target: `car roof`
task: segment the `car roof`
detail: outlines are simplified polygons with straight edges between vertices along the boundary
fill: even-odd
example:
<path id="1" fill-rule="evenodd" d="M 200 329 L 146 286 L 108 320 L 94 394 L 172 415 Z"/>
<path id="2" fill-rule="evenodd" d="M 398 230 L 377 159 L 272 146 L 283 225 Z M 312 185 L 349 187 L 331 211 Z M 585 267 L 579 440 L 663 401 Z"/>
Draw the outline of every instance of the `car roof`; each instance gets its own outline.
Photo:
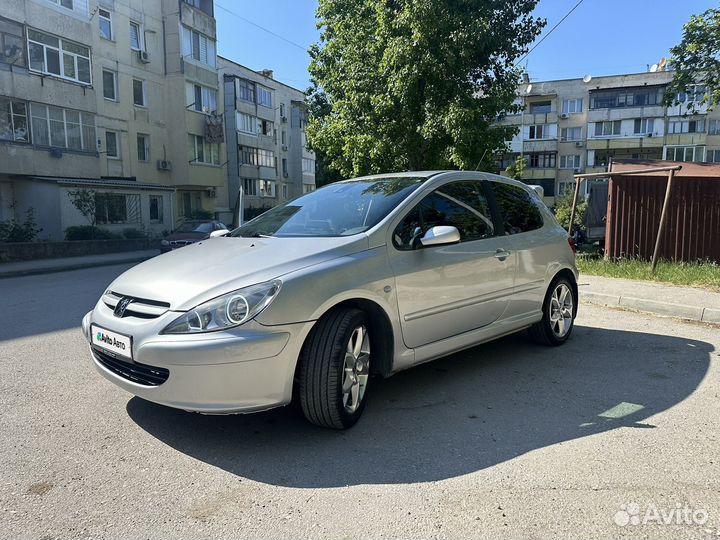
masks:
<path id="1" fill-rule="evenodd" d="M 453 170 L 427 170 L 425 171 L 407 171 L 383 174 L 377 174 L 359 177 L 346 180 L 337 183 L 372 180 L 396 178 L 419 178 L 425 181 L 442 178 L 443 180 L 450 179 L 455 176 L 461 176 L 466 179 L 489 180 L 501 182 L 516 185 L 525 189 L 529 189 L 526 183 L 507 177 L 492 173 L 481 171 Z"/>

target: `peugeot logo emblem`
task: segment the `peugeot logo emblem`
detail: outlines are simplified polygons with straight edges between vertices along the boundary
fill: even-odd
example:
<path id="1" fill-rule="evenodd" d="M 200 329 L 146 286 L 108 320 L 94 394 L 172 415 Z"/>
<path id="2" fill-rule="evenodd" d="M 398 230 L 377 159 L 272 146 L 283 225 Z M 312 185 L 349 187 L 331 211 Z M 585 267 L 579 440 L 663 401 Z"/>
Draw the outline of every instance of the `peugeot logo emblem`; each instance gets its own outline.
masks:
<path id="1" fill-rule="evenodd" d="M 115 317 L 123 317 L 128 306 L 133 300 L 132 298 L 128 297 L 122 297 L 115 307 L 113 312 Z"/>

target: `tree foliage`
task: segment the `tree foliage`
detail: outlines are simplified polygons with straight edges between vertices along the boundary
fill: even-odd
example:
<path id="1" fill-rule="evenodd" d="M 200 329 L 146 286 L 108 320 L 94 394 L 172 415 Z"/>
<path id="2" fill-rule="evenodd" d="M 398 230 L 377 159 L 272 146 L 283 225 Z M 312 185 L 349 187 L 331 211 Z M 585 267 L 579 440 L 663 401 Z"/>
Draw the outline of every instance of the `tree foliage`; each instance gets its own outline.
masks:
<path id="1" fill-rule="evenodd" d="M 68 191 L 68 195 L 73 205 L 86 219 L 91 227 L 95 227 L 96 223 L 96 208 L 95 191 L 90 189 L 78 188 L 80 189 Z"/>
<path id="2" fill-rule="evenodd" d="M 312 46 L 310 70 L 312 82 L 308 99 L 310 114 L 308 133 L 310 146 L 323 157 L 328 167 L 343 176 L 404 170 L 488 167 L 497 153 L 503 151 L 515 128 L 496 125 L 497 114 L 504 111 L 513 112 L 520 72 L 514 64 L 541 30 L 546 21 L 531 16 L 538 0 L 320 0 L 317 15 L 321 34 L 320 43 Z"/>
<path id="3" fill-rule="evenodd" d="M 567 229 L 569 226 L 573 200 L 574 196 L 574 191 L 568 188 L 564 194 L 556 199 L 554 210 L 556 219 L 563 228 Z M 588 202 L 580 198 L 577 203 L 574 221 L 575 226 L 585 230 L 585 218 L 588 207 Z"/>
<path id="4" fill-rule="evenodd" d="M 706 87 L 706 95 L 703 101 L 713 107 L 720 104 L 720 9 L 710 9 L 702 14 L 692 16 L 689 22 L 684 25 L 682 42 L 671 49 L 671 66 L 675 69 L 674 77 L 667 89 L 665 96 L 665 104 L 669 106 L 678 103 L 678 96 L 692 87 L 695 83 L 703 83 Z"/>
<path id="5" fill-rule="evenodd" d="M 523 174 L 527 167 L 527 159 L 523 156 L 518 156 L 514 163 L 510 164 L 505 170 L 509 177 L 517 180 L 522 181 Z"/>

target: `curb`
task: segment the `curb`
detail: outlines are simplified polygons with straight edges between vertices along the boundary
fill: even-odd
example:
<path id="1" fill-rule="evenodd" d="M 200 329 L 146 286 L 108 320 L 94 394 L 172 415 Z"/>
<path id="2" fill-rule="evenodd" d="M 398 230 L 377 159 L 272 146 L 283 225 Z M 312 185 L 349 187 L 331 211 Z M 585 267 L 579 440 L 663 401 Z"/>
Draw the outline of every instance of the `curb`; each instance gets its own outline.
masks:
<path id="1" fill-rule="evenodd" d="M 69 264 L 58 266 L 38 268 L 28 268 L 28 269 L 4 272 L 0 269 L 0 280 L 8 278 L 46 274 L 97 267 L 117 265 L 142 262 L 153 257 L 154 255 L 146 256 L 123 259 L 117 259 L 109 261 L 101 261 Z"/>
<path id="2" fill-rule="evenodd" d="M 662 316 L 679 318 L 701 322 L 720 324 L 720 309 L 662 302 L 642 298 L 638 298 L 586 291 L 580 290 L 580 300 L 593 304 L 649 313 Z"/>

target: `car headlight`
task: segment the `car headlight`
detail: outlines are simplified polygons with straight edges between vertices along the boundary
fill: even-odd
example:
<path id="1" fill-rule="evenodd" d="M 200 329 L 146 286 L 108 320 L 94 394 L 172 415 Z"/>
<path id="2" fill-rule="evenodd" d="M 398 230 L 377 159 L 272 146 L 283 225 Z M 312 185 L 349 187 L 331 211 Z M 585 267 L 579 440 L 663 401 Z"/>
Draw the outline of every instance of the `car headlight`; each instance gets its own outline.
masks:
<path id="1" fill-rule="evenodd" d="M 268 306 L 279 293 L 282 283 L 279 279 L 266 282 L 236 290 L 206 302 L 181 315 L 166 327 L 161 333 L 166 334 L 185 334 L 207 332 L 225 329 L 241 325 L 256 316 Z"/>

